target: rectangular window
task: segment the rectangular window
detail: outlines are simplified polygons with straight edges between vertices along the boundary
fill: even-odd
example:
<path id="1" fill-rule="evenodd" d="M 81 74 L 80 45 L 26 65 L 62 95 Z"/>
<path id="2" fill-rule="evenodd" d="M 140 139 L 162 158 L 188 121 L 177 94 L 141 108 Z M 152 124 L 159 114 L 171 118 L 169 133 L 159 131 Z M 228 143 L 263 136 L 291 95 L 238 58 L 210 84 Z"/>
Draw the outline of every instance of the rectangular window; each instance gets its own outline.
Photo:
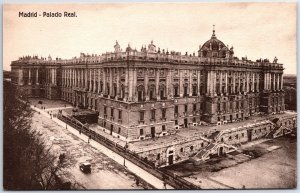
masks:
<path id="1" fill-rule="evenodd" d="M 188 110 L 188 105 L 184 105 L 185 112 L 189 111 Z"/>
<path id="2" fill-rule="evenodd" d="M 140 111 L 140 121 L 144 121 L 144 111 Z"/>
<path id="3" fill-rule="evenodd" d="M 186 86 L 184 86 L 184 96 L 188 96 L 188 87 Z"/>
<path id="4" fill-rule="evenodd" d="M 140 129 L 140 135 L 143 135 L 144 134 L 143 129 Z"/>
<path id="5" fill-rule="evenodd" d="M 175 120 L 175 125 L 178 125 L 178 120 Z"/>
<path id="6" fill-rule="evenodd" d="M 165 125 L 162 125 L 162 131 L 165 131 L 166 130 Z"/>
<path id="7" fill-rule="evenodd" d="M 114 115 L 114 110 L 115 109 L 111 108 L 111 117 L 115 116 Z"/>
<path id="8" fill-rule="evenodd" d="M 166 117 L 166 109 L 162 109 L 162 118 L 165 119 Z"/>
<path id="9" fill-rule="evenodd" d="M 119 135 L 121 132 L 121 128 L 119 126 L 118 133 Z"/>
<path id="10" fill-rule="evenodd" d="M 105 105 L 104 110 L 104 115 L 108 114 L 107 113 L 107 107 Z"/>
<path id="11" fill-rule="evenodd" d="M 151 112 L 151 119 L 154 120 L 155 120 L 155 109 L 152 109 Z"/>
<path id="12" fill-rule="evenodd" d="M 176 104 L 175 107 L 174 111 L 177 115 L 178 113 L 178 106 Z"/>
<path id="13" fill-rule="evenodd" d="M 122 119 L 122 111 L 120 109 L 119 112 L 118 118 L 121 119 Z"/>
<path id="14" fill-rule="evenodd" d="M 193 104 L 193 111 L 196 111 L 196 104 Z"/>
<path id="15" fill-rule="evenodd" d="M 178 97 L 179 96 L 178 93 L 178 87 L 174 87 L 174 97 Z"/>

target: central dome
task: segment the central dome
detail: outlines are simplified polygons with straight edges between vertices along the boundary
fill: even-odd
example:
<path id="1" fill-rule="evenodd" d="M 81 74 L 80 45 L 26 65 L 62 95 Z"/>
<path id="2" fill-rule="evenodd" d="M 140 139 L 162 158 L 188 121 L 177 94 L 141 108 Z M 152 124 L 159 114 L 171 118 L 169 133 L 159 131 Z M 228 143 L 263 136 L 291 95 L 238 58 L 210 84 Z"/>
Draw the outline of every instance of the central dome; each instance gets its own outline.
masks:
<path id="1" fill-rule="evenodd" d="M 201 48 L 201 46 L 199 46 L 198 56 L 201 57 L 211 57 L 224 58 L 228 58 L 233 57 L 233 48 L 229 49 L 222 41 L 218 40 L 215 34 L 215 30 L 213 28 L 213 33 L 210 40 L 206 41 Z"/>
<path id="2" fill-rule="evenodd" d="M 220 50 L 225 47 L 226 47 L 224 43 L 216 38 L 215 34 L 215 30 L 213 30 L 213 33 L 211 39 L 205 42 L 203 45 L 201 49 L 205 49 L 204 48 L 212 50 Z"/>

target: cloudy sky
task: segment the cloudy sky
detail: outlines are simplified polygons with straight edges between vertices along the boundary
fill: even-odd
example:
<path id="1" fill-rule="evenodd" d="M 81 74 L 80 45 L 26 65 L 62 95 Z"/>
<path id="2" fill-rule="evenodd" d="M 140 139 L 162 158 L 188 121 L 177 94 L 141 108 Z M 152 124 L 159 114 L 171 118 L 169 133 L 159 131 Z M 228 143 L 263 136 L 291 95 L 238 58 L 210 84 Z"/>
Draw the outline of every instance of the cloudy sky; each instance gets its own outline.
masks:
<path id="1" fill-rule="evenodd" d="M 148 45 L 152 39 L 158 48 L 192 53 L 197 51 L 201 45 L 211 37 L 213 23 L 216 27 L 216 36 L 227 45 L 234 47 L 235 55 L 241 58 L 245 56 L 249 59 L 268 58 L 272 61 L 276 55 L 278 62 L 283 63 L 287 74 L 296 74 L 296 3 L 290 3 L 172 3 L 153 3 L 149 4 L 141 3 L 123 4 L 75 4 L 45 5 L 41 4 L 31 5 L 4 5 L 3 28 L 4 36 L 3 40 L 4 46 L 4 69 L 9 71 L 11 61 L 25 55 L 36 55 L 46 57 L 50 54 L 52 57 L 69 58 L 79 56 L 80 52 L 100 54 L 112 50 L 117 39 L 124 51 L 129 42 L 132 48 L 140 49 L 142 45 Z M 77 18 L 47 18 L 43 17 L 33 18 L 25 18 L 19 17 L 19 12 L 37 12 L 41 14 L 45 12 L 65 12 L 63 11 L 76 12 Z"/>

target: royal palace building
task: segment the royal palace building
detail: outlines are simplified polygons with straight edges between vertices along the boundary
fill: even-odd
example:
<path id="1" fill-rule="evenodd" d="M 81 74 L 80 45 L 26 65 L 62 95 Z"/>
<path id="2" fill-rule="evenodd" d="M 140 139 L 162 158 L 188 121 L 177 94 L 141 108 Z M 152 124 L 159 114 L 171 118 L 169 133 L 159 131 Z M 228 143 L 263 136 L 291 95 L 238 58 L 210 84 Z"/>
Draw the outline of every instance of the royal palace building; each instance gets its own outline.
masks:
<path id="1" fill-rule="evenodd" d="M 131 48 L 129 44 L 124 52 L 117 41 L 114 47 L 114 51 L 100 55 L 81 54 L 71 59 L 61 59 L 43 58 L 26 56 L 12 62 L 12 81 L 22 96 L 64 100 L 70 102 L 79 109 L 89 109 L 98 113 L 98 123 L 108 133 L 128 142 L 174 134 L 178 130 L 200 125 L 221 125 L 244 120 L 256 115 L 281 113 L 285 110 L 284 103 L 283 80 L 283 65 L 278 63 L 276 58 L 271 62 L 267 59 L 252 61 L 245 58 L 240 59 L 234 56 L 233 46 L 230 48 L 217 38 L 213 29 L 213 34 L 209 40 L 200 46 L 197 54 L 183 54 L 158 48 L 152 42 L 147 46 L 143 46 L 140 51 Z"/>

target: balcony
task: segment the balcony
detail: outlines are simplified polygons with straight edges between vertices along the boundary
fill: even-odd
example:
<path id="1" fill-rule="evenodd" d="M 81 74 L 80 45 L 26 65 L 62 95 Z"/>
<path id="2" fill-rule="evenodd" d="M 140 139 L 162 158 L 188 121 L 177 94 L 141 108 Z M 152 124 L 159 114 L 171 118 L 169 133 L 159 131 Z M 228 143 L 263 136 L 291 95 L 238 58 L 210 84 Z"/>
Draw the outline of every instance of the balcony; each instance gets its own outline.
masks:
<path id="1" fill-rule="evenodd" d="M 164 117 L 161 118 L 162 121 L 166 121 L 166 118 Z"/>
<path id="2" fill-rule="evenodd" d="M 122 123 L 122 119 L 118 119 L 118 123 Z"/>
<path id="3" fill-rule="evenodd" d="M 146 122 L 143 120 L 139 120 L 139 124 L 144 124 Z"/>

